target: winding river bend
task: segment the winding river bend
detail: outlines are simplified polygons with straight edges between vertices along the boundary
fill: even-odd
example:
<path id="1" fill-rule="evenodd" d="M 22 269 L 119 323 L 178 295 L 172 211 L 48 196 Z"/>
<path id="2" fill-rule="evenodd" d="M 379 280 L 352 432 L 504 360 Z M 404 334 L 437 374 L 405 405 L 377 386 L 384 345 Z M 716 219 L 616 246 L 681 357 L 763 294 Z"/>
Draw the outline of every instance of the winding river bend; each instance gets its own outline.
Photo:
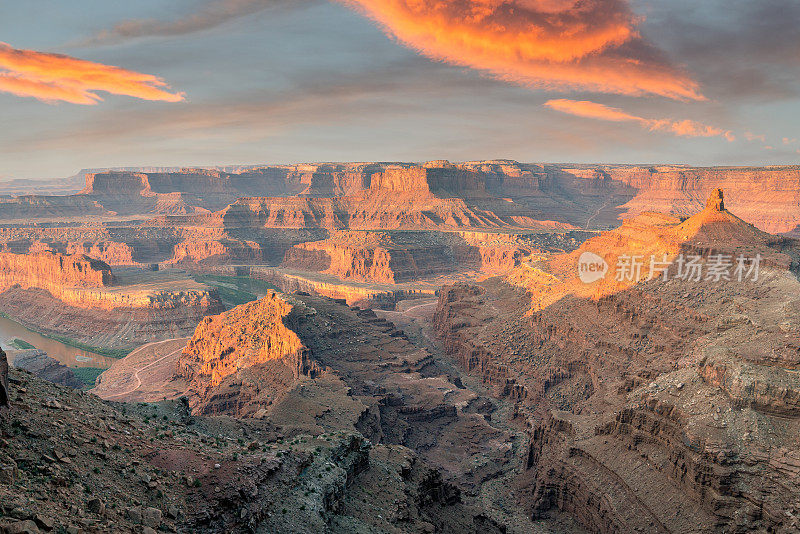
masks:
<path id="1" fill-rule="evenodd" d="M 51 339 L 29 330 L 13 320 L 0 316 L 0 345 L 6 350 L 16 348 L 10 343 L 15 339 L 20 339 L 47 353 L 52 358 L 69 367 L 89 367 L 106 369 L 112 365 L 116 360 L 112 358 L 67 345 L 55 339 Z"/>

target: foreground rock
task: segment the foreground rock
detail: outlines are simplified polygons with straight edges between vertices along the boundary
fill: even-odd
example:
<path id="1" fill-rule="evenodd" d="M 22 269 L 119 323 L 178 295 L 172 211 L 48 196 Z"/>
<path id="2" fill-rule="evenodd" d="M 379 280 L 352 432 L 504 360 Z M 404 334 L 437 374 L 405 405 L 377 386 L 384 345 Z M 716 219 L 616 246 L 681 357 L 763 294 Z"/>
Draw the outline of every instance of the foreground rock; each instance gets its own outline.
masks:
<path id="1" fill-rule="evenodd" d="M 9 372 L 9 366 L 6 353 L 0 347 L 0 407 L 7 407 L 9 403 L 9 399 L 10 395 L 9 390 L 8 376 Z"/>
<path id="2" fill-rule="evenodd" d="M 458 490 L 410 450 L 401 446 L 371 444 L 355 431 L 317 431 L 299 421 L 279 427 L 266 420 L 248 422 L 227 418 L 190 417 L 181 402 L 156 405 L 111 405 L 94 396 L 47 383 L 23 371 L 12 369 L 14 407 L 0 414 L 0 530 L 11 532 L 37 531 L 130 532 L 296 532 L 300 533 L 399 532 L 502 532 L 478 510 L 461 502 Z"/>
<path id="3" fill-rule="evenodd" d="M 11 366 L 25 370 L 42 379 L 64 386 L 75 388 L 81 388 L 85 385 L 78 379 L 70 368 L 49 357 L 46 352 L 36 349 L 25 349 L 23 350 L 9 350 L 8 355 Z"/>
<path id="4" fill-rule="evenodd" d="M 479 393 L 464 386 L 448 363 L 436 361 L 423 336 L 412 341 L 405 332 L 372 311 L 348 306 L 342 301 L 302 294 L 288 295 L 269 294 L 264 298 L 202 321 L 177 361 L 172 360 L 173 345 L 165 343 L 162 351 L 151 345 L 145 360 L 136 351 L 119 364 L 138 371 L 134 384 L 114 367 L 101 376 L 94 391 L 108 399 L 128 399 L 133 390 L 153 393 L 153 397 L 138 397 L 144 400 L 160 400 L 159 393 L 176 384 L 185 384 L 187 405 L 194 415 L 235 416 L 249 421 L 274 424 L 283 428 L 300 427 L 313 436 L 340 432 L 357 433 L 377 445 L 414 451 L 420 462 L 442 473 L 427 483 L 439 487 L 439 476 L 451 485 L 441 486 L 437 499 L 482 510 L 464 518 L 468 525 L 452 518 L 432 521 L 443 532 L 459 527 L 489 532 L 510 520 L 534 528 L 524 514 L 504 509 L 505 495 L 499 489 L 524 464 L 525 437 L 503 422 L 514 415 Z M 399 506 L 391 516 L 392 525 L 401 530 L 413 508 L 402 495 L 403 487 L 395 477 L 370 479 L 382 487 L 380 497 Z M 163 363 L 173 361 L 175 380 L 164 383 L 159 370 Z M 356 502 L 352 511 L 367 515 Z"/>

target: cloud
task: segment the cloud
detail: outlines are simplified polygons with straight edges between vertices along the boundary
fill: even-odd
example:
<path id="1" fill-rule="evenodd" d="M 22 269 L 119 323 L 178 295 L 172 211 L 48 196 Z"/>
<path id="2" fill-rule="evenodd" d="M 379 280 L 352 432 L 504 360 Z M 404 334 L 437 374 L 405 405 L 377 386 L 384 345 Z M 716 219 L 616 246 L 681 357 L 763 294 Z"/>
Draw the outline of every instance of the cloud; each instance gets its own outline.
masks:
<path id="1" fill-rule="evenodd" d="M 77 46 L 112 44 L 135 38 L 154 36 L 172 36 L 189 34 L 214 28 L 232 20 L 256 13 L 268 8 L 281 7 L 295 7 L 308 3 L 309 0 L 221 0 L 208 3 L 196 12 L 174 21 L 165 21 L 149 19 L 134 19 L 122 21 L 109 29 L 102 30 L 86 39 L 73 43 Z"/>
<path id="2" fill-rule="evenodd" d="M 652 40 L 686 63 L 702 84 L 705 94 L 715 101 L 748 100 L 775 102 L 779 100 L 796 99 L 800 91 L 796 74 L 800 59 L 800 3 L 796 0 L 773 0 L 765 1 L 741 0 L 662 0 L 648 11 L 648 17 L 642 28 Z"/>
<path id="3" fill-rule="evenodd" d="M 759 141 L 763 143 L 766 143 L 766 138 L 765 134 L 754 134 L 753 132 L 747 131 L 744 134 L 745 139 L 749 141 Z"/>
<path id="4" fill-rule="evenodd" d="M 669 63 L 661 52 L 644 40 L 636 29 L 640 19 L 631 12 L 627 0 L 337 0 L 377 22 L 385 32 L 403 44 L 430 58 L 487 72 L 498 78 L 531 87 L 557 90 L 578 89 L 628 95 L 658 95 L 681 100 L 704 100 L 697 83 L 684 72 Z"/>
<path id="5" fill-rule="evenodd" d="M 97 91 L 130 96 L 145 100 L 175 102 L 184 100 L 184 94 L 171 92 L 167 83 L 155 76 L 62 55 L 13 48 L 9 44 L 0 42 L 0 91 L 24 97 L 32 97 L 50 103 L 62 101 L 76 104 L 91 105 L 103 101 Z"/>
<path id="6" fill-rule="evenodd" d="M 733 132 L 724 130 L 695 121 L 690 120 L 652 119 L 637 116 L 616 108 L 589 101 L 580 101 L 565 99 L 548 100 L 544 105 L 557 111 L 581 117 L 616 122 L 634 122 L 651 131 L 660 131 L 683 137 L 714 137 L 719 136 L 724 137 L 730 142 L 735 141 L 736 137 Z"/>

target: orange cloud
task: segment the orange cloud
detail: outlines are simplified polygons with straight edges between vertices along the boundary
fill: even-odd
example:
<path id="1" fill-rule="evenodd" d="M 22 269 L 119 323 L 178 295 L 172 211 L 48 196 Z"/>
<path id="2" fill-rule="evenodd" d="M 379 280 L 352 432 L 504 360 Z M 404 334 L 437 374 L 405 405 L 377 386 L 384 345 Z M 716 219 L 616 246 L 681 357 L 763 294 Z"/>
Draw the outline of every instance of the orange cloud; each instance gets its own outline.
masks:
<path id="1" fill-rule="evenodd" d="M 549 89 L 582 89 L 628 95 L 654 94 L 682 100 L 703 100 L 698 84 L 682 71 L 669 64 L 658 51 L 642 39 L 636 28 L 640 20 L 630 10 L 626 0 L 337 0 L 376 21 L 390 35 L 403 44 L 430 58 L 490 72 L 498 78 L 533 87 Z"/>
<path id="2" fill-rule="evenodd" d="M 692 120 L 650 119 L 633 115 L 622 110 L 589 101 L 578 101 L 566 99 L 555 99 L 547 101 L 544 105 L 557 111 L 581 117 L 617 122 L 634 122 L 651 131 L 660 131 L 683 137 L 714 137 L 719 136 L 724 137 L 730 142 L 737 140 L 732 131 L 721 129 Z"/>
<path id="3" fill-rule="evenodd" d="M 170 92 L 167 83 L 155 76 L 136 72 L 116 67 L 74 58 L 64 55 L 17 49 L 5 43 L 0 42 L 0 92 L 5 92 L 24 97 L 31 97 L 48 102 L 62 101 L 76 104 L 91 105 L 103 100 L 96 91 L 103 91 L 113 94 L 130 96 L 146 100 L 176 102 L 184 100 L 184 94 Z"/>

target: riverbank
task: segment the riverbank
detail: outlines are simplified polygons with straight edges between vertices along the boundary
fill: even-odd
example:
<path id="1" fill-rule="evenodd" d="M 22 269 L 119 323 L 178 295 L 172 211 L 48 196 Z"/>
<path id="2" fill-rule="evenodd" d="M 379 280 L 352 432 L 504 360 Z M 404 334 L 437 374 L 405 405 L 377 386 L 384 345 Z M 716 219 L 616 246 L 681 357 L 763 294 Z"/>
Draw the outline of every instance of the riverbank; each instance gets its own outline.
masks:
<path id="1" fill-rule="evenodd" d="M 45 352 L 50 356 L 63 364 L 73 368 L 95 368 L 104 369 L 110 367 L 113 362 L 127 355 L 128 351 L 110 349 L 88 345 L 66 337 L 54 335 L 31 328 L 6 312 L 0 312 L 0 338 L 7 347 L 23 350 L 36 348 Z"/>

